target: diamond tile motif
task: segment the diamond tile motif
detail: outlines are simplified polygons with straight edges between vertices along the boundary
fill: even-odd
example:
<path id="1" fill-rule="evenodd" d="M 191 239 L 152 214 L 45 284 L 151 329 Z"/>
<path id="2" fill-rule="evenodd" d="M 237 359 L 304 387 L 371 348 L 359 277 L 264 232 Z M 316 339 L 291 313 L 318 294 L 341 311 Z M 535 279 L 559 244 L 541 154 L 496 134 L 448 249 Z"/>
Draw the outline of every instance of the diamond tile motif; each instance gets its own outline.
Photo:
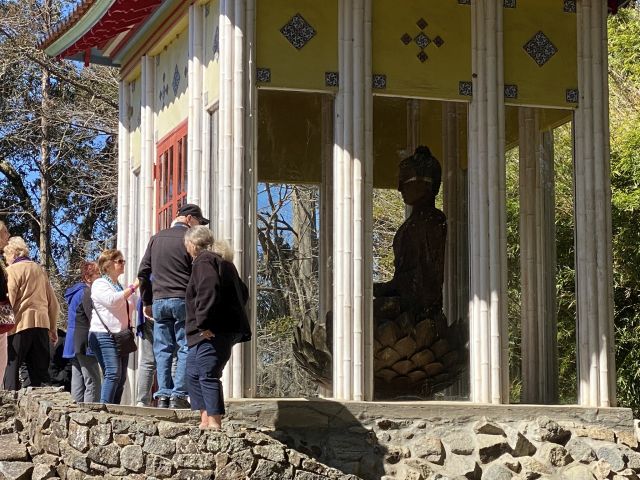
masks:
<path id="1" fill-rule="evenodd" d="M 270 83 L 271 81 L 271 72 L 269 68 L 257 68 L 256 73 L 256 78 L 258 82 L 265 83 Z"/>
<path id="2" fill-rule="evenodd" d="M 174 95 L 175 97 L 177 94 L 181 79 L 181 77 L 177 64 L 175 66 L 173 80 L 172 84 Z"/>
<path id="3" fill-rule="evenodd" d="M 564 0 L 564 4 L 563 11 L 566 13 L 577 13 L 577 9 L 576 0 Z"/>
<path id="4" fill-rule="evenodd" d="M 503 4 L 504 8 L 516 8 L 516 0 L 504 0 Z"/>
<path id="5" fill-rule="evenodd" d="M 339 73 L 337 72 L 325 72 L 325 86 L 330 87 L 338 87 L 339 85 Z"/>
<path id="6" fill-rule="evenodd" d="M 569 103 L 575 103 L 575 104 L 579 103 L 579 90 L 577 89 L 567 89 L 566 92 L 566 102 Z"/>
<path id="7" fill-rule="evenodd" d="M 428 55 L 423 50 L 419 52 L 417 56 L 419 60 L 423 63 L 428 59 Z"/>
<path id="8" fill-rule="evenodd" d="M 504 94 L 505 98 L 510 99 L 516 99 L 518 96 L 518 86 L 516 85 L 504 85 Z"/>
<path id="9" fill-rule="evenodd" d="M 438 35 L 433 39 L 433 43 L 439 48 L 444 44 L 444 40 Z"/>
<path id="10" fill-rule="evenodd" d="M 412 37 L 407 33 L 406 33 L 402 35 L 401 40 L 404 45 L 408 45 L 412 41 Z"/>
<path id="11" fill-rule="evenodd" d="M 538 31 L 523 47 L 529 56 L 541 67 L 551 59 L 558 51 L 557 47 L 550 40 L 542 31 Z"/>
<path id="12" fill-rule="evenodd" d="M 431 40 L 424 32 L 420 32 L 414 39 L 415 43 L 422 49 L 426 48 L 431 42 Z"/>
<path id="13" fill-rule="evenodd" d="M 374 74 L 372 77 L 372 88 L 375 89 L 386 89 L 387 84 L 387 80 L 386 75 L 382 74 Z"/>
<path id="14" fill-rule="evenodd" d="M 299 50 L 305 46 L 316 34 L 316 30 L 298 13 L 290 19 L 288 23 L 281 28 L 280 31 L 291 44 L 294 47 Z"/>
<path id="15" fill-rule="evenodd" d="M 472 96 L 473 90 L 472 82 L 468 81 L 459 81 L 459 95 L 464 96 Z"/>
<path id="16" fill-rule="evenodd" d="M 424 30 L 428 25 L 428 24 L 424 18 L 420 18 L 416 23 L 420 30 Z"/>

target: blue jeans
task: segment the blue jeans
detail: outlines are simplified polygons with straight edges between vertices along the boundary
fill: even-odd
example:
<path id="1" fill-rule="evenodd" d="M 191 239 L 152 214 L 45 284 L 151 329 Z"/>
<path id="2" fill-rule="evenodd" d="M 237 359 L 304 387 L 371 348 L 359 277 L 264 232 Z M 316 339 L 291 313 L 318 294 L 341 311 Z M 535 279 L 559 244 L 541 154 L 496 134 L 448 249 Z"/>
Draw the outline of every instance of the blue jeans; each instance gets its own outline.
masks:
<path id="1" fill-rule="evenodd" d="M 223 415 L 225 410 L 222 385 L 220 380 L 223 370 L 231 355 L 233 345 L 238 342 L 241 336 L 237 334 L 217 334 L 212 338 L 201 342 L 189 348 L 187 364 L 188 368 L 189 391 L 191 406 L 193 411 L 205 410 L 208 415 Z"/>
<path id="2" fill-rule="evenodd" d="M 186 311 L 185 300 L 180 298 L 155 299 L 152 308 L 154 321 L 153 338 L 153 349 L 156 362 L 157 377 L 159 389 L 154 395 L 154 399 L 161 396 L 187 398 L 186 382 L 185 384 L 187 351 L 185 327 Z M 178 357 L 174 376 L 172 374 L 172 366 L 174 355 Z"/>
<path id="3" fill-rule="evenodd" d="M 102 370 L 104 379 L 102 385 L 100 399 L 100 403 L 120 404 L 126 379 L 126 373 L 128 362 L 128 355 L 120 356 L 115 342 L 109 333 L 103 332 L 89 332 L 89 344 L 97 359 Z"/>

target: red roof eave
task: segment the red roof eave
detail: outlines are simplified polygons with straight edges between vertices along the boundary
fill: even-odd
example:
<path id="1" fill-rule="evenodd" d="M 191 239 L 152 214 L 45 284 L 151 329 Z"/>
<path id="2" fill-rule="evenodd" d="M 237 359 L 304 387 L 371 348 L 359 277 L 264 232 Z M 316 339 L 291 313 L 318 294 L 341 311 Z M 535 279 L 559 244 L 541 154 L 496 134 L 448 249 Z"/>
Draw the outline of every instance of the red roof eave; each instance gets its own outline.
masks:
<path id="1" fill-rule="evenodd" d="M 60 53 L 60 57 L 69 57 L 81 52 L 88 52 L 93 48 L 100 48 L 113 38 L 122 32 L 136 28 L 161 4 L 163 0 L 116 0 L 104 16 L 79 39 L 69 46 L 65 51 Z M 52 34 L 40 43 L 40 48 L 45 49 L 65 34 L 89 9 L 95 2 L 95 0 L 84 0 L 74 10 L 70 16 L 58 26 Z"/>

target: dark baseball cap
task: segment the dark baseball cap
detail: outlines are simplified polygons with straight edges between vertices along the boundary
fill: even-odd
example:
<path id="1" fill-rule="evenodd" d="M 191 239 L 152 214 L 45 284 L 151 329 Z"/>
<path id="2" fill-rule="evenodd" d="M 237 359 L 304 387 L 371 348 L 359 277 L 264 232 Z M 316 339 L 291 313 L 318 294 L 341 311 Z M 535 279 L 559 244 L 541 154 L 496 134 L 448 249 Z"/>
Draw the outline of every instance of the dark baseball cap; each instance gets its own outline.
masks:
<path id="1" fill-rule="evenodd" d="M 209 219 L 203 217 L 202 211 L 201 211 L 200 207 L 194 204 L 184 204 L 178 211 L 178 216 L 185 216 L 190 215 L 198 220 L 201 225 L 205 225 L 209 224 Z"/>

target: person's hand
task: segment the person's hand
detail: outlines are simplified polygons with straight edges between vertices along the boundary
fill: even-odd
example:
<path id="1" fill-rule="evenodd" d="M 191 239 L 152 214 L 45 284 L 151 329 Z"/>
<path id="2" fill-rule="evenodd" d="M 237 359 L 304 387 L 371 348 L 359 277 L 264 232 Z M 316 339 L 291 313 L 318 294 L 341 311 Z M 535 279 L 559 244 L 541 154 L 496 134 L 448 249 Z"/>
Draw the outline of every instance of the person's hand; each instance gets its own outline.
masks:
<path id="1" fill-rule="evenodd" d="M 55 344 L 58 340 L 58 335 L 56 330 L 50 330 L 49 332 L 49 336 L 51 343 Z"/>
<path id="2" fill-rule="evenodd" d="M 144 316 L 149 319 L 152 320 L 153 320 L 152 311 L 152 306 L 150 305 L 146 306 L 144 306 L 143 311 Z"/>
<path id="3" fill-rule="evenodd" d="M 215 337 L 215 334 L 209 330 L 204 330 L 198 335 L 201 337 L 208 340 Z"/>
<path id="4" fill-rule="evenodd" d="M 140 282 L 139 278 L 136 278 L 132 283 L 132 287 L 133 285 L 134 289 L 138 289 L 140 284 Z"/>

